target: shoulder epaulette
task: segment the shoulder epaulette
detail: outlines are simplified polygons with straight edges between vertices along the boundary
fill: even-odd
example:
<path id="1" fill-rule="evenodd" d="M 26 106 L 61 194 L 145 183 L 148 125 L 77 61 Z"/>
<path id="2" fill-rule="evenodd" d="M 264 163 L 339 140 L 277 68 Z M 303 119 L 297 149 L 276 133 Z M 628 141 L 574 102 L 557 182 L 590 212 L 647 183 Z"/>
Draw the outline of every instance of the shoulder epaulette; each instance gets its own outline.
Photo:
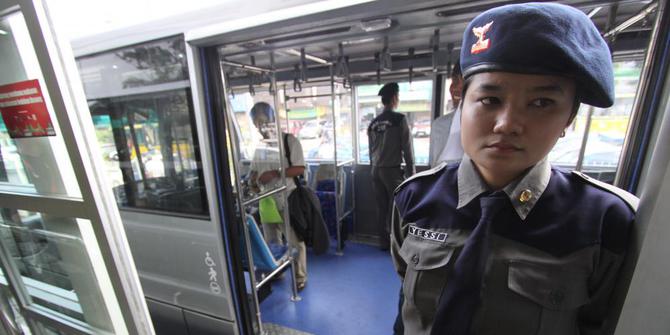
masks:
<path id="1" fill-rule="evenodd" d="M 589 183 L 595 186 L 608 192 L 612 193 L 620 198 L 635 212 L 636 212 L 639 205 L 639 198 L 632 194 L 626 191 L 612 185 L 603 182 L 593 178 L 581 172 L 576 171 L 572 171 L 573 174 L 579 177 Z"/>
<path id="2" fill-rule="evenodd" d="M 435 167 L 419 173 L 417 173 L 411 176 L 405 180 L 394 190 L 394 194 L 398 192 L 402 187 L 411 181 L 421 177 L 429 176 L 434 174 L 445 168 L 448 164 L 444 161 Z"/>

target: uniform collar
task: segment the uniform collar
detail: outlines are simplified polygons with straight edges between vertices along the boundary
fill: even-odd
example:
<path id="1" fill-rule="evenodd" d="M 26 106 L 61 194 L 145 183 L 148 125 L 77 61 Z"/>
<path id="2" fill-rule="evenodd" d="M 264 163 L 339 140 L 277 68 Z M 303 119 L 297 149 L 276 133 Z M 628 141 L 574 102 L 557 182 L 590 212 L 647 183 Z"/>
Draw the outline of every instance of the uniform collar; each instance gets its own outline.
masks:
<path id="1" fill-rule="evenodd" d="M 549 182 L 551 174 L 551 167 L 545 157 L 520 178 L 515 180 L 502 189 L 507 194 L 511 201 L 515 210 L 521 219 L 524 221 L 545 190 Z M 491 190 L 479 174 L 470 158 L 465 154 L 458 169 L 458 192 L 459 196 L 457 209 L 464 207 L 481 194 Z"/>

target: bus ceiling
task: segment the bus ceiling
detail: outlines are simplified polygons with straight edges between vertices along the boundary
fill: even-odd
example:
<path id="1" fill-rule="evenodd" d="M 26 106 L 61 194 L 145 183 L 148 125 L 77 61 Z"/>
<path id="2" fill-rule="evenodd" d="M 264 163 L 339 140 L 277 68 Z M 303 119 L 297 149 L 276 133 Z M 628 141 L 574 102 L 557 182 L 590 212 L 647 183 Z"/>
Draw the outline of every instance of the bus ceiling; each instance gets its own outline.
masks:
<path id="1" fill-rule="evenodd" d="M 436 5 L 430 1 L 423 1 L 426 5 L 422 7 L 416 5 L 410 10 L 392 8 L 378 16 L 352 19 L 352 16 L 334 16 L 342 14 L 334 10 L 330 18 L 326 12 L 312 15 L 313 19 L 331 23 L 305 29 L 305 22 L 310 22 L 310 16 L 280 22 L 282 29 L 273 29 L 280 23 L 273 23 L 223 35 L 220 39 L 219 51 L 221 63 L 226 69 L 229 87 L 249 87 L 251 78 L 256 85 L 270 84 L 270 72 L 274 73 L 277 82 L 306 81 L 330 78 L 331 65 L 335 72 L 335 77 L 344 78 L 345 83 L 376 81 L 410 77 L 417 79 L 439 73 L 449 75 L 449 69 L 458 56 L 463 32 L 468 22 L 478 13 L 489 8 L 514 1 L 481 1 Z M 643 56 L 657 6 L 656 1 L 561 1 L 580 9 L 590 16 L 610 45 L 614 56 Z M 358 6 L 376 6 L 372 3 Z"/>

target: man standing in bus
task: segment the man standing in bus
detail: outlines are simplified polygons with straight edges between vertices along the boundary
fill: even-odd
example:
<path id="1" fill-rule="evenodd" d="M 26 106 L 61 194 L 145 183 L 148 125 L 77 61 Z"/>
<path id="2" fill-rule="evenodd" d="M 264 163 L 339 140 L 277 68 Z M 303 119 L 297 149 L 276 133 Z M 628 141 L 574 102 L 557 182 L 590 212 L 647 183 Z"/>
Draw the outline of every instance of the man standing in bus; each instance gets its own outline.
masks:
<path id="1" fill-rule="evenodd" d="M 463 154 L 463 151 L 460 139 L 460 118 L 461 112 L 458 107 L 461 100 L 461 93 L 463 85 L 463 79 L 460 68 L 460 60 L 457 59 L 452 69 L 449 90 L 451 97 L 451 111 L 447 114 L 441 116 L 434 121 L 431 126 L 431 130 L 429 152 L 429 163 L 431 167 L 436 167 L 441 161 L 452 162 L 460 160 Z"/>
<path id="2" fill-rule="evenodd" d="M 290 167 L 286 155 L 278 158 L 278 150 L 266 150 L 257 148 L 251 165 L 250 180 L 252 188 L 258 191 L 276 189 L 282 185 L 279 159 L 283 160 L 283 165 L 287 167 L 285 171 L 287 195 L 297 188 L 293 178 L 302 175 L 305 171 L 305 164 L 302 147 L 298 139 L 291 134 L 282 133 L 281 137 L 276 135 L 275 110 L 268 104 L 264 102 L 258 102 L 251 108 L 250 115 L 253 123 L 262 136 L 264 141 L 276 145 L 283 144 L 285 135 L 287 146 L 283 149 L 288 151 L 291 163 Z M 273 196 L 271 201 L 264 202 L 265 198 L 261 200 L 260 211 L 267 211 L 271 213 L 261 213 L 261 220 L 264 238 L 268 243 L 282 244 L 282 236 L 286 227 L 290 247 L 297 250 L 296 261 L 296 284 L 299 292 L 305 287 L 307 280 L 306 244 L 298 236 L 290 224 L 283 225 L 283 210 L 287 207 L 282 196 Z"/>
<path id="3" fill-rule="evenodd" d="M 410 131 L 405 115 L 395 112 L 399 102 L 399 87 L 397 83 L 393 82 L 383 86 L 378 93 L 384 106 L 383 112 L 372 120 L 367 131 L 374 193 L 377 204 L 378 214 L 377 212 L 379 234 L 381 239 L 380 250 L 389 250 L 390 240 L 391 209 L 394 189 L 404 180 L 401 165 L 404 157 L 405 166 L 404 173 L 405 178 L 414 174 L 414 163 Z"/>

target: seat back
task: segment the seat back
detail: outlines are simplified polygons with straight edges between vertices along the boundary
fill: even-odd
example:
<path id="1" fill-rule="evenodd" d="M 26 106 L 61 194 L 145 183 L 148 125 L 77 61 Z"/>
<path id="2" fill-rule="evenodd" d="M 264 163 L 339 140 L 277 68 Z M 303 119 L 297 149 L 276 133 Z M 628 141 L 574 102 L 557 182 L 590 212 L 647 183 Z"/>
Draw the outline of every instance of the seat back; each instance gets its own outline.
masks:
<path id="1" fill-rule="evenodd" d="M 286 247 L 282 246 L 270 246 L 266 243 L 260 230 L 253 216 L 247 214 L 246 218 L 246 222 L 249 232 L 249 234 L 253 259 L 256 269 L 265 272 L 269 272 L 275 270 L 279 265 L 278 259 L 282 257 L 286 251 Z M 242 247 L 245 247 L 244 243 L 245 239 L 242 237 Z M 245 257 L 243 264 L 247 266 Z M 243 249 L 244 253 L 246 254 L 246 249 Z"/>

